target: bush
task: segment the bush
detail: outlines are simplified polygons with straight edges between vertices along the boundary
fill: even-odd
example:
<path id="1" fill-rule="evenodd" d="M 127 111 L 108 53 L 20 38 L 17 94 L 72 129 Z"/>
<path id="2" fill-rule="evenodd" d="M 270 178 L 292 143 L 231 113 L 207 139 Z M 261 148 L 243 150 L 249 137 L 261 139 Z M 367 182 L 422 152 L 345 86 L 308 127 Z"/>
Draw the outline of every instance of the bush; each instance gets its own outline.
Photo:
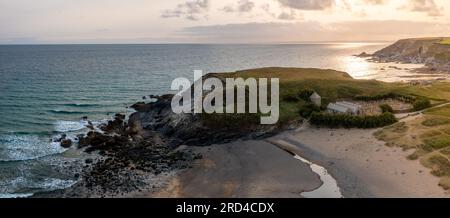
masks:
<path id="1" fill-rule="evenodd" d="M 382 113 L 388 113 L 386 112 L 392 113 L 394 112 L 393 108 L 389 105 L 387 104 L 384 104 L 380 105 L 380 107 L 382 111 Z"/>
<path id="2" fill-rule="evenodd" d="M 431 103 L 429 99 L 423 98 L 418 98 L 420 99 L 416 99 L 413 104 L 413 107 L 415 111 L 418 111 L 431 107 Z"/>
<path id="3" fill-rule="evenodd" d="M 288 102 L 297 102 L 301 100 L 308 102 L 310 102 L 310 98 L 314 91 L 309 89 L 305 89 L 298 92 L 296 91 L 292 91 L 288 93 L 283 96 L 283 100 L 287 101 Z"/>
<path id="4" fill-rule="evenodd" d="M 446 135 L 444 136 L 438 136 L 430 138 L 424 139 L 424 143 L 429 146 L 436 150 L 444 148 L 449 146 L 450 142 L 450 137 Z"/>
<path id="5" fill-rule="evenodd" d="M 314 91 L 310 89 L 306 89 L 301 91 L 298 93 L 298 98 L 299 98 L 305 101 L 310 101 L 310 99 L 311 95 L 315 92 Z"/>
<path id="6" fill-rule="evenodd" d="M 313 112 L 320 112 L 321 110 L 322 109 L 318 106 L 312 103 L 308 103 L 301 106 L 300 105 L 299 114 L 304 118 L 309 118 Z"/>
<path id="7" fill-rule="evenodd" d="M 296 93 L 287 93 L 289 94 L 285 94 L 282 99 L 287 102 L 298 102 L 299 100 L 299 99 Z"/>
<path id="8" fill-rule="evenodd" d="M 367 95 L 357 96 L 354 98 L 355 100 L 366 101 L 374 101 L 388 99 L 396 99 L 405 102 L 409 103 L 413 103 L 415 101 L 415 97 L 411 96 L 398 94 L 393 92 L 391 92 L 387 93 L 374 95 Z"/>
<path id="9" fill-rule="evenodd" d="M 388 99 L 394 99 L 408 103 L 412 104 L 414 109 L 414 111 L 418 111 L 431 107 L 431 103 L 429 99 L 421 97 L 414 97 L 414 96 L 398 94 L 393 92 L 389 92 L 389 93 L 374 95 L 361 96 L 357 96 L 354 98 L 355 100 L 366 101 L 374 101 Z M 391 110 L 386 112 L 391 112 L 392 114 Z"/>
<path id="10" fill-rule="evenodd" d="M 397 120 L 393 114 L 388 112 L 378 116 L 354 116 L 346 114 L 332 114 L 326 113 L 312 112 L 310 122 L 315 125 L 336 128 L 336 127 L 353 128 L 374 128 L 381 127 L 393 124 L 397 122 Z"/>

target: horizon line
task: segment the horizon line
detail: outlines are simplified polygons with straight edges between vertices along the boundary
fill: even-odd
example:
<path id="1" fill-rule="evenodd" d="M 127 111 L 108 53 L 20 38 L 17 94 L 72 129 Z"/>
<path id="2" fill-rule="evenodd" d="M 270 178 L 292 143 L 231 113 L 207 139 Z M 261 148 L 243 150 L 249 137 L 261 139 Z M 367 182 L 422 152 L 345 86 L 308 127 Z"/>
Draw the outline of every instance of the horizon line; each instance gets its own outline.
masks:
<path id="1" fill-rule="evenodd" d="M 303 45 L 312 44 L 310 45 L 319 44 L 368 44 L 385 43 L 389 43 L 394 41 L 392 40 L 373 40 L 363 41 L 360 40 L 356 41 L 310 41 L 288 42 L 239 42 L 231 43 L 233 42 L 225 43 L 217 42 L 213 43 L 209 42 L 159 42 L 161 43 L 156 42 L 152 42 L 146 43 L 147 42 L 138 43 L 140 42 L 120 43 L 0 43 L 0 46 L 17 45 L 24 45 L 22 46 L 29 45 L 292 45 L 299 44 L 297 45 L 305 44 Z"/>

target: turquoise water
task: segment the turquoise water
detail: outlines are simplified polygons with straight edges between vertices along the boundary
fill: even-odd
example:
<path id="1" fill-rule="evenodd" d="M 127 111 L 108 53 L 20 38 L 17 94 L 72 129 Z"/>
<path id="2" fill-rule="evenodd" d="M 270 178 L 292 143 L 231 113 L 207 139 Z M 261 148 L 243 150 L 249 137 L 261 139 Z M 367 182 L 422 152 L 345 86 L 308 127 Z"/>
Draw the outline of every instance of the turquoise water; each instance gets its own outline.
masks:
<path id="1" fill-rule="evenodd" d="M 70 173 L 63 173 L 71 163 L 76 164 L 78 158 L 68 157 L 58 143 L 50 143 L 51 139 L 64 132 L 70 137 L 86 131 L 82 117 L 86 116 L 95 122 L 100 123 L 118 113 L 131 113 L 126 107 L 142 99 L 143 95 L 168 93 L 172 79 L 182 76 L 192 79 L 194 70 L 203 70 L 207 72 L 219 72 L 261 67 L 279 66 L 294 67 L 313 67 L 346 70 L 347 66 L 341 61 L 351 55 L 380 48 L 384 45 L 364 44 L 353 45 L 343 44 L 314 45 L 28 45 L 0 46 L 0 197 L 23 196 L 37 191 L 52 190 L 69 186 L 76 181 Z"/>

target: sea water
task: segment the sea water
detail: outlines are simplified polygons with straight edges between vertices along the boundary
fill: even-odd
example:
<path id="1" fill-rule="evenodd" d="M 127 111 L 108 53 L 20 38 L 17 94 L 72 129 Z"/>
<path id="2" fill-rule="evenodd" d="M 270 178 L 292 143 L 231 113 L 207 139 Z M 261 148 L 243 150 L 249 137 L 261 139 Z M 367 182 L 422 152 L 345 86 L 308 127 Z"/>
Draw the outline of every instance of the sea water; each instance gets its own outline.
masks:
<path id="1" fill-rule="evenodd" d="M 35 192 L 56 190 L 73 185 L 76 181 L 70 168 L 73 164 L 77 164 L 77 156 L 67 155 L 67 150 L 51 140 L 63 133 L 74 140 L 77 134 L 86 132 L 86 120 L 81 119 L 86 116 L 96 124 L 103 122 L 117 113 L 131 113 L 127 106 L 142 100 L 142 96 L 168 93 L 172 79 L 179 77 L 190 77 L 195 69 L 207 72 L 223 72 L 262 67 L 307 67 L 333 69 L 349 72 L 354 78 L 385 79 L 393 73 L 380 72 L 379 67 L 353 55 L 363 52 L 374 52 L 387 44 L 374 44 L 354 43 L 336 44 L 325 44 L 241 45 L 0 45 L 0 197 L 26 197 Z"/>

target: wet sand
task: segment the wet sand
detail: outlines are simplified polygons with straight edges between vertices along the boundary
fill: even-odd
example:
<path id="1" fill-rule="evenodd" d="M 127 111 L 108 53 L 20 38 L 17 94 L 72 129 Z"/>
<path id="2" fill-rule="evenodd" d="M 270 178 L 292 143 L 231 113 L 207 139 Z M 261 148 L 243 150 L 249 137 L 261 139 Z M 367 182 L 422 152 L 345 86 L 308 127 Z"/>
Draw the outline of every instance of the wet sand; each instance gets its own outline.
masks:
<path id="1" fill-rule="evenodd" d="M 439 179 L 430 174 L 430 170 L 424 167 L 417 161 L 411 161 L 405 158 L 410 153 L 397 148 L 391 148 L 373 137 L 374 130 L 344 129 L 329 129 L 307 128 L 298 132 L 293 131 L 283 133 L 267 140 L 240 141 L 232 143 L 205 147 L 192 147 L 196 151 L 202 153 L 204 158 L 195 162 L 193 167 L 183 171 L 172 177 L 166 187 L 156 192 L 148 193 L 140 193 L 135 197 L 229 197 L 233 198 L 246 197 L 276 197 L 301 198 L 302 194 L 318 189 L 323 183 L 307 164 L 296 159 L 289 152 L 297 154 L 316 164 L 323 166 L 336 179 L 343 196 L 347 198 L 364 197 L 379 197 L 383 198 L 398 197 L 449 197 L 448 193 L 438 186 Z"/>
<path id="2" fill-rule="evenodd" d="M 306 164 L 296 159 L 289 153 L 267 142 L 259 140 L 253 140 L 251 141 L 240 141 L 232 143 L 219 145 L 215 145 L 208 147 L 194 147 L 193 150 L 202 153 L 204 158 L 195 162 L 193 168 L 181 172 L 173 178 L 167 187 L 157 192 L 143 195 L 147 197 L 222 197 L 231 198 L 254 197 L 276 197 L 301 198 L 301 193 L 314 190 L 321 186 L 322 182 L 317 174 L 313 173 L 308 164 Z"/>

